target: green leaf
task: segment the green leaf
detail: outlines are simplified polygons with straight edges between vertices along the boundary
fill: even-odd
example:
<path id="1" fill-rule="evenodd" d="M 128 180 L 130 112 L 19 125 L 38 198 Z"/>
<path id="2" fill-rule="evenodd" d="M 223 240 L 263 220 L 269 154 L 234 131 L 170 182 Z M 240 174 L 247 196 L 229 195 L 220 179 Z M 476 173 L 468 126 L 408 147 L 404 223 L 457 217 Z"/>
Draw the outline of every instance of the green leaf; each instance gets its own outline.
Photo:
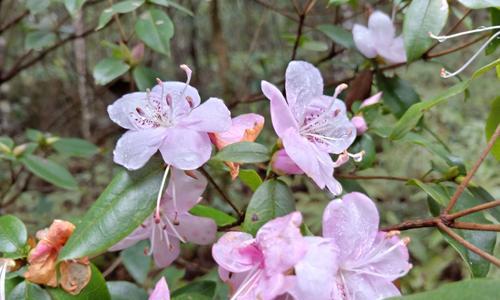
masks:
<path id="1" fill-rule="evenodd" d="M 190 213 L 197 216 L 209 218 L 214 220 L 218 227 L 219 226 L 224 226 L 229 225 L 234 223 L 237 219 L 230 215 L 226 214 L 226 213 L 211 207 L 205 205 L 199 204 L 195 206 L 190 210 Z"/>
<path id="2" fill-rule="evenodd" d="M 131 283 L 126 281 L 110 281 L 106 283 L 109 292 L 111 296 L 111 300 L 131 300 L 129 299 L 138 300 L 145 300 L 149 297 L 146 291 Z"/>
<path id="3" fill-rule="evenodd" d="M 352 153 L 356 153 L 364 151 L 364 155 L 362 160 L 356 164 L 360 170 L 368 168 L 372 166 L 376 159 L 376 153 L 375 144 L 372 138 L 369 134 L 365 133 L 359 139 L 352 147 Z"/>
<path id="4" fill-rule="evenodd" d="M 5 136 L 0 136 L 0 144 L 4 145 L 5 146 L 10 149 L 12 149 L 13 148 L 15 144 L 11 137 Z"/>
<path id="5" fill-rule="evenodd" d="M 135 30 L 139 38 L 149 47 L 158 52 L 166 55 L 170 55 L 170 40 L 174 34 L 174 25 L 169 17 L 162 11 L 158 9 L 150 9 L 142 14 L 140 18 L 135 25 Z"/>
<path id="6" fill-rule="evenodd" d="M 197 298 L 200 297 L 206 297 L 207 299 L 211 299 L 215 293 L 216 283 L 212 281 L 198 281 L 189 284 L 176 290 L 171 293 L 172 299 L 194 299 L 192 300 L 199 299 L 206 299 L 204 298 Z M 189 298 L 188 295 L 196 295 L 197 297 Z"/>
<path id="7" fill-rule="evenodd" d="M 348 49 L 353 48 L 354 48 L 354 43 L 352 35 L 352 33 L 343 28 L 342 27 L 330 24 L 324 24 L 317 26 L 317 29 L 323 33 L 336 43 Z"/>
<path id="8" fill-rule="evenodd" d="M 491 7 L 499 7 L 500 5 L 498 1 L 499 0 L 458 0 L 460 3 L 469 8 L 474 9 L 479 9 Z"/>
<path id="9" fill-rule="evenodd" d="M 490 193 L 480 186 L 472 186 L 470 185 L 467 189 L 470 191 L 475 198 L 481 200 L 482 203 L 490 202 L 495 200 L 495 196 L 494 198 Z M 497 222 L 500 222 L 500 207 L 496 206 L 498 207 L 491 208 L 486 211 L 493 216 L 495 218 Z"/>
<path id="10" fill-rule="evenodd" d="M 60 138 L 52 144 L 53 148 L 60 153 L 70 156 L 81 157 L 91 157 L 99 152 L 99 148 L 93 144 L 83 139 L 75 138 Z"/>
<path id="11" fill-rule="evenodd" d="M 152 160 L 148 165 L 137 171 L 122 171 L 118 173 L 92 206 L 87 212 L 60 253 L 59 259 L 64 260 L 97 255 L 103 252 L 121 240 L 140 225 L 154 210 L 156 197 L 158 192 L 163 171 L 162 164 L 157 160 Z"/>
<path id="12" fill-rule="evenodd" d="M 25 48 L 29 50 L 40 50 L 44 48 L 53 44 L 56 40 L 56 35 L 52 32 L 42 30 L 30 32 L 26 35 L 25 42 Z"/>
<path id="13" fill-rule="evenodd" d="M 133 11 L 140 7 L 144 2 L 144 0 L 128 0 L 122 1 L 117 3 L 106 9 L 104 9 L 99 18 L 98 27 L 97 25 L 96 31 L 101 29 L 108 24 L 115 14 L 119 14 L 128 13 Z"/>
<path id="14" fill-rule="evenodd" d="M 419 187 L 428 195 L 441 206 L 444 207 L 447 205 L 449 199 L 449 195 L 447 194 L 447 190 L 442 186 L 440 184 L 432 183 L 424 183 L 417 179 L 413 179 L 408 182 L 408 183 Z"/>
<path id="15" fill-rule="evenodd" d="M 85 288 L 77 295 L 72 295 L 67 292 L 61 288 L 51 288 L 47 289 L 52 297 L 53 300 L 92 300 L 96 299 L 103 300 L 111 300 L 111 297 L 107 287 L 106 282 L 104 278 L 98 268 L 91 264 L 91 277 L 89 282 Z"/>
<path id="16" fill-rule="evenodd" d="M 255 235 L 259 228 L 269 221 L 277 217 L 285 215 L 294 211 L 295 209 L 295 202 L 290 189 L 283 181 L 276 179 L 270 179 L 272 180 L 265 181 L 256 191 L 252 197 L 247 208 L 243 227 L 244 231 L 248 232 Z"/>
<path id="17" fill-rule="evenodd" d="M 156 85 L 156 78 L 160 78 L 161 74 L 147 67 L 141 65 L 139 66 L 134 67 L 132 74 L 135 82 L 139 90 L 144 91 Z"/>
<path id="18" fill-rule="evenodd" d="M 304 41 L 301 45 L 302 48 L 306 50 L 318 52 L 322 52 L 328 50 L 328 45 L 323 42 L 310 40 L 306 40 L 308 41 Z"/>
<path id="19" fill-rule="evenodd" d="M 50 4 L 51 1 L 49 0 L 26 0 L 25 3 L 26 8 L 29 10 L 31 14 L 36 14 L 42 12 L 48 8 Z"/>
<path id="20" fill-rule="evenodd" d="M 239 177 L 241 181 L 253 191 L 255 192 L 257 189 L 262 183 L 262 179 L 255 170 L 251 169 L 241 169 L 240 168 L 238 177 Z"/>
<path id="21" fill-rule="evenodd" d="M 460 300 L 490 300 L 498 298 L 498 288 L 500 285 L 500 280 L 496 279 L 471 279 L 442 285 L 442 286 L 434 290 L 405 296 L 390 298 L 387 300 L 443 300 L 447 299 Z"/>
<path id="22" fill-rule="evenodd" d="M 24 156 L 20 160 L 25 167 L 31 172 L 38 177 L 61 188 L 70 190 L 74 190 L 78 188 L 76 180 L 66 168 L 48 159 L 29 154 Z"/>
<path id="23" fill-rule="evenodd" d="M 500 123 L 500 97 L 493 100 L 490 111 L 488 117 L 486 121 L 485 132 L 487 140 L 490 140 L 497 127 Z M 491 152 L 496 159 L 500 161 L 500 140 L 497 140 L 492 148 Z"/>
<path id="24" fill-rule="evenodd" d="M 499 26 L 500 24 L 500 8 L 497 8 L 493 7 L 489 9 L 490 13 L 491 23 L 492 26 Z M 485 50 L 486 55 L 489 55 L 494 53 L 500 44 L 500 38 L 497 37 L 497 38 L 490 42 L 487 46 Z M 498 33 L 499 29 L 492 31 L 492 34 Z"/>
<path id="25" fill-rule="evenodd" d="M 430 48 L 434 41 L 428 34 L 431 33 L 438 35 L 445 25 L 448 17 L 448 13 L 449 9 L 447 1 L 439 0 L 421 0 L 417 1 L 412 1 L 405 14 L 403 26 L 403 34 L 407 57 L 407 61 L 413 61 L 417 59 Z"/>
<path id="26" fill-rule="evenodd" d="M 214 156 L 214 159 L 225 161 L 241 163 L 256 163 L 268 161 L 270 157 L 269 151 L 266 146 L 258 143 L 252 142 L 241 142 L 237 143 L 231 144 L 225 147 Z"/>
<path id="27" fill-rule="evenodd" d="M 142 241 L 124 250 L 120 254 L 120 256 L 124 265 L 128 272 L 134 279 L 138 284 L 143 284 L 147 278 L 149 272 L 151 268 L 151 263 L 152 261 L 150 256 L 144 254 L 144 249 L 148 247 L 148 241 Z"/>
<path id="28" fill-rule="evenodd" d="M 173 1 L 167 0 L 148 0 L 148 2 L 163 6 L 168 7 L 172 7 L 190 16 L 194 16 L 193 12 L 187 8 Z"/>
<path id="29" fill-rule="evenodd" d="M 377 73 L 376 77 L 377 81 L 378 88 L 383 92 L 383 100 L 384 104 L 388 106 L 391 111 L 395 116 L 400 117 L 408 110 L 411 106 L 420 101 L 420 97 L 414 90 L 409 83 L 401 79 L 397 75 L 391 78 L 385 76 L 381 73 Z"/>
<path id="30" fill-rule="evenodd" d="M 51 300 L 51 298 L 47 292 L 39 286 L 31 283 L 27 281 L 25 281 L 18 284 L 11 292 L 8 297 L 9 300 Z"/>
<path id="31" fill-rule="evenodd" d="M 64 0 L 65 7 L 72 16 L 75 16 L 77 13 L 81 8 L 85 2 L 87 0 Z"/>
<path id="32" fill-rule="evenodd" d="M 27 232 L 26 228 L 24 224 L 21 220 L 16 217 L 12 215 L 5 215 L 0 217 L 0 252 L 11 253 L 21 251 L 27 241 Z"/>
<path id="33" fill-rule="evenodd" d="M 108 83 L 122 75 L 129 70 L 130 66 L 118 59 L 112 58 L 106 58 L 99 61 L 94 68 L 93 72 L 93 76 L 97 84 L 104 85 Z"/>

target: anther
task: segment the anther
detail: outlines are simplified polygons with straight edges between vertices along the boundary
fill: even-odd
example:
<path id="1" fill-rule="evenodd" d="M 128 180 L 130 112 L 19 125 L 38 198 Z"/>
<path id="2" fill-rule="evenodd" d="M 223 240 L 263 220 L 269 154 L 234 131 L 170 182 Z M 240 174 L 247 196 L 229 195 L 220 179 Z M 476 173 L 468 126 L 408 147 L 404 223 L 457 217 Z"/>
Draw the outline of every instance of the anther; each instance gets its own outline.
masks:
<path id="1" fill-rule="evenodd" d="M 396 236 L 400 235 L 401 232 L 397 230 L 391 230 L 393 231 L 389 231 L 386 235 L 385 237 L 388 239 L 393 237 Z"/>
<path id="2" fill-rule="evenodd" d="M 167 94 L 166 97 L 166 101 L 169 107 L 170 106 L 171 108 L 172 104 L 172 98 L 171 94 Z"/>
<path id="3" fill-rule="evenodd" d="M 403 244 L 406 246 L 410 243 L 411 240 L 410 237 L 406 237 L 402 239 Z"/>

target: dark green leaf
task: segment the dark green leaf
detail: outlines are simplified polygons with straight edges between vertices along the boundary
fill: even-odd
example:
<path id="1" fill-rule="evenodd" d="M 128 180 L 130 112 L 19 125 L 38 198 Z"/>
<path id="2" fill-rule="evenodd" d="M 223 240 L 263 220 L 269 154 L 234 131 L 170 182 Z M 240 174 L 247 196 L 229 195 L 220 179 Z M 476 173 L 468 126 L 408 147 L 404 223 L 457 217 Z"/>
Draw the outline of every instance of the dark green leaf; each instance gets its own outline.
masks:
<path id="1" fill-rule="evenodd" d="M 167 7 L 172 7 L 188 15 L 193 16 L 194 16 L 193 12 L 187 8 L 173 1 L 169 0 L 148 0 L 148 2 Z"/>
<path id="2" fill-rule="evenodd" d="M 201 296 L 206 297 L 211 300 L 215 292 L 216 287 L 216 283 L 211 281 L 199 281 L 191 283 L 172 292 L 172 299 L 205 299 L 203 298 L 191 298 L 185 297 L 189 295 L 194 294 Z M 181 298 L 184 294 L 185 296 Z"/>
<path id="3" fill-rule="evenodd" d="M 120 252 L 120 256 L 124 265 L 128 272 L 134 279 L 138 284 L 143 284 L 147 278 L 149 272 L 151 267 L 152 260 L 150 256 L 144 254 L 144 249 L 148 247 L 148 241 L 143 241 Z"/>
<path id="4" fill-rule="evenodd" d="M 99 30 L 109 23 L 115 14 L 129 13 L 135 10 L 141 6 L 144 2 L 144 0 L 128 0 L 122 1 L 117 3 L 106 9 L 104 9 L 99 18 L 98 26 L 97 26 L 96 30 Z"/>
<path id="5" fill-rule="evenodd" d="M 428 195 L 441 206 L 444 207 L 446 206 L 449 200 L 449 196 L 446 189 L 442 186 L 440 184 L 432 183 L 424 183 L 419 180 L 415 179 L 412 179 L 407 183 L 415 185 L 419 187 Z"/>
<path id="6" fill-rule="evenodd" d="M 401 79 L 397 75 L 391 78 L 385 77 L 382 73 L 378 73 L 376 76 L 378 88 L 383 92 L 383 101 L 386 106 L 390 109 L 392 113 L 398 117 L 401 117 L 411 106 L 420 101 L 420 97 L 418 95 L 414 90 L 409 83 Z"/>
<path id="7" fill-rule="evenodd" d="M 64 260 L 97 255 L 105 251 L 110 247 L 118 242 L 139 226 L 153 212 L 157 194 L 160 186 L 161 176 L 163 171 L 162 164 L 157 160 L 152 160 L 147 166 L 137 171 L 122 171 L 118 173 L 85 215 L 60 253 L 59 259 Z"/>
<path id="8" fill-rule="evenodd" d="M 328 45 L 322 42 L 318 41 L 308 40 L 301 44 L 301 47 L 306 50 L 320 52 L 328 50 Z"/>
<path id="9" fill-rule="evenodd" d="M 239 177 L 241 181 L 253 191 L 255 192 L 255 191 L 262 183 L 262 179 L 255 170 L 251 169 L 241 169 L 240 168 L 238 177 Z"/>
<path id="10" fill-rule="evenodd" d="M 37 31 L 34 31 L 27 34 L 25 40 L 25 45 L 26 49 L 31 50 L 40 50 L 46 47 L 51 45 L 55 42 L 56 38 L 56 35 L 52 32 L 45 31 L 41 30 Z"/>
<path id="11" fill-rule="evenodd" d="M 331 39 L 338 44 L 342 45 L 344 47 L 349 49 L 354 47 L 354 43 L 352 35 L 352 33 L 343 28 L 342 27 L 330 24 L 325 24 L 317 26 L 317 29 L 326 35 Z"/>
<path id="12" fill-rule="evenodd" d="M 97 63 L 97 64 L 94 68 L 93 72 L 93 76 L 97 84 L 104 85 L 108 83 L 117 78 L 129 70 L 130 66 L 118 59 L 112 58 L 105 58 Z"/>
<path id="13" fill-rule="evenodd" d="M 81 8 L 85 2 L 87 0 L 64 0 L 65 7 L 72 16 L 75 16 L 76 14 Z"/>
<path id="14" fill-rule="evenodd" d="M 281 216 L 283 216 L 295 210 L 295 202 L 292 194 L 288 186 L 280 180 L 276 179 L 271 179 L 261 184 L 250 200 L 246 213 L 243 225 L 244 230 L 254 235 L 262 225 L 275 218 Z"/>
<path id="15" fill-rule="evenodd" d="M 131 283 L 126 281 L 111 281 L 106 283 L 109 292 L 111 296 L 111 300 L 131 300 L 129 299 L 138 300 L 145 300 L 149 297 L 146 291 Z"/>
<path id="16" fill-rule="evenodd" d="M 237 143 L 231 144 L 225 147 L 214 156 L 214 159 L 225 161 L 235 162 L 240 163 L 255 163 L 268 161 L 270 157 L 269 151 L 266 146 L 253 142 L 241 142 Z"/>
<path id="17" fill-rule="evenodd" d="M 10 137 L 6 136 L 0 136 L 0 144 L 1 144 L 10 149 L 12 149 L 14 146 L 15 145 L 13 140 Z"/>
<path id="18" fill-rule="evenodd" d="M 52 144 L 53 148 L 60 153 L 70 156 L 83 157 L 90 157 L 94 155 L 99 152 L 99 148 L 93 144 L 85 140 L 77 138 L 60 138 Z"/>
<path id="19" fill-rule="evenodd" d="M 450 299 L 457 300 L 490 300 L 498 298 L 498 288 L 500 285 L 500 280 L 496 279 L 470 279 L 472 280 L 467 280 L 446 284 L 434 290 L 411 295 L 391 298 L 388 299 L 393 300 L 443 300 Z"/>
<path id="20" fill-rule="evenodd" d="M 13 289 L 8 297 L 9 300 L 51 300 L 51 298 L 47 292 L 39 286 L 26 281 L 20 283 Z"/>
<path id="21" fill-rule="evenodd" d="M 166 55 L 170 55 L 170 40 L 174 34 L 174 25 L 169 17 L 162 11 L 158 9 L 150 9 L 141 15 L 140 19 L 135 23 L 135 30 L 139 38 L 149 47 L 158 52 Z"/>
<path id="22" fill-rule="evenodd" d="M 457 0 L 463 5 L 472 9 L 479 9 L 491 7 L 496 7 L 500 6 L 498 0 Z"/>
<path id="23" fill-rule="evenodd" d="M 500 24 L 500 8 L 497 8 L 493 7 L 489 9 L 490 13 L 491 23 L 492 26 L 499 26 Z M 497 38 L 490 42 L 486 48 L 485 51 L 486 55 L 490 55 L 490 54 L 494 53 L 500 44 L 500 38 L 497 37 Z M 500 29 L 496 29 L 498 30 L 493 31 L 493 34 L 497 33 Z"/>
<path id="24" fill-rule="evenodd" d="M 481 200 L 482 203 L 491 202 L 489 201 L 493 201 L 497 198 L 494 197 L 487 191 L 483 188 L 479 186 L 473 186 L 469 185 L 467 189 L 470 191 L 475 198 Z M 500 207 L 495 207 L 487 210 L 487 212 L 491 214 L 497 221 L 498 222 L 500 222 Z"/>
<path id="25" fill-rule="evenodd" d="M 156 78 L 160 78 L 161 74 L 147 67 L 139 65 L 141 66 L 138 66 L 134 67 L 133 72 L 132 72 L 134 80 L 139 90 L 144 91 L 148 89 L 153 87 L 156 83 Z"/>
<path id="26" fill-rule="evenodd" d="M 490 111 L 488 117 L 486 121 L 485 132 L 487 140 L 490 140 L 491 137 L 500 123 L 500 97 L 497 97 L 492 103 Z M 500 140 L 497 140 L 492 148 L 491 152 L 496 159 L 500 161 Z"/>
<path id="27" fill-rule="evenodd" d="M 73 190 L 78 188 L 77 182 L 68 170 L 64 167 L 48 159 L 33 155 L 24 155 L 20 160 L 27 169 L 34 174 L 40 178 L 59 187 L 66 189 Z"/>
<path id="28" fill-rule="evenodd" d="M 199 204 L 195 206 L 190 210 L 190 213 L 197 216 L 209 218 L 214 220 L 218 227 L 219 226 L 224 226 L 232 224 L 236 222 L 236 218 L 227 214 L 226 213 L 211 207 L 200 204 Z"/>
<path id="29" fill-rule="evenodd" d="M 26 228 L 24 224 L 21 220 L 16 217 L 12 215 L 5 215 L 0 217 L 0 252 L 12 253 L 18 251 L 22 249 L 26 243 L 27 239 L 27 232 Z"/>
<path id="30" fill-rule="evenodd" d="M 48 290 L 53 300 L 97 300 L 95 299 L 104 300 L 111 300 L 110 294 L 107 287 L 106 282 L 100 271 L 91 263 L 91 270 L 92 274 L 89 282 L 85 288 L 77 295 L 72 295 L 60 288 L 49 288 Z"/>
<path id="31" fill-rule="evenodd" d="M 412 1 L 405 14 L 403 28 L 403 34 L 407 57 L 407 61 L 412 61 L 417 59 L 430 48 L 430 47 L 435 41 L 428 35 L 431 33 L 438 35 L 446 23 L 449 9 L 447 1 L 439 0 L 420 0 L 418 1 Z"/>

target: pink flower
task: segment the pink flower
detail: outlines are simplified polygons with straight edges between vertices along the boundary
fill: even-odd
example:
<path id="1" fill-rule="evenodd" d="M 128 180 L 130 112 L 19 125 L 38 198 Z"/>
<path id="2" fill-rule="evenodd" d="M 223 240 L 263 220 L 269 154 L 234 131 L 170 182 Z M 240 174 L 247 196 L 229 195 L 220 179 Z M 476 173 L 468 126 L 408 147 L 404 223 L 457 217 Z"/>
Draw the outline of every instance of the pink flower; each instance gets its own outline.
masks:
<path id="1" fill-rule="evenodd" d="M 331 201 L 325 210 L 323 218 L 323 237 L 306 237 L 309 247 L 307 254 L 295 267 L 296 283 L 292 293 L 296 299 L 307 300 L 353 299 L 364 300 L 383 299 L 401 294 L 392 282 L 398 278 L 403 276 L 411 269 L 407 247 L 408 239 L 402 239 L 397 236 L 398 232 L 384 232 L 378 231 L 379 215 L 375 205 L 371 200 L 363 194 L 354 192 L 346 195 L 341 199 Z"/>
<path id="2" fill-rule="evenodd" d="M 192 171 L 194 178 L 185 174 L 183 170 L 173 169 L 169 183 L 161 204 L 159 218 L 156 218 L 154 214 L 146 219 L 144 223 L 127 237 L 112 247 L 111 246 L 110 251 L 117 251 L 131 246 L 144 239 L 150 239 L 151 245 L 148 255 L 152 254 L 156 264 L 159 267 L 165 267 L 171 264 L 178 256 L 180 252 L 180 242 L 190 242 L 201 245 L 207 245 L 213 243 L 216 238 L 217 227 L 215 223 L 212 219 L 190 215 L 189 210 L 199 202 L 201 195 L 206 188 L 207 182 L 205 178 L 197 171 Z"/>
<path id="3" fill-rule="evenodd" d="M 364 118 L 362 115 L 357 115 L 352 118 L 351 121 L 355 127 L 357 132 L 358 137 L 359 136 L 363 134 L 367 131 L 368 127 Z"/>
<path id="4" fill-rule="evenodd" d="M 118 140 L 114 153 L 114 161 L 119 164 L 131 170 L 141 168 L 159 149 L 165 162 L 179 169 L 190 170 L 198 168 L 209 159 L 211 152 L 211 145 L 208 132 L 222 132 L 228 130 L 231 124 L 230 113 L 222 100 L 214 98 L 209 99 L 200 106 L 200 97 L 197 90 L 189 85 L 191 71 L 186 65 L 180 66 L 186 71 L 188 79 L 186 83 L 170 81 L 160 83 L 149 92 L 138 92 L 127 94 L 108 106 L 108 114 L 115 123 L 129 130 Z"/>
<path id="5" fill-rule="evenodd" d="M 164 277 L 162 277 L 156 284 L 154 289 L 152 293 L 150 295 L 148 299 L 149 300 L 170 300 L 170 294 L 168 286 L 166 281 Z"/>
<path id="6" fill-rule="evenodd" d="M 364 100 L 363 101 L 360 106 L 360 108 L 362 108 L 373 105 L 379 103 L 381 98 L 383 94 L 383 92 L 379 92 L 374 95 Z"/>
<path id="7" fill-rule="evenodd" d="M 364 25 L 355 24 L 352 31 L 355 44 L 359 51 L 368 58 L 373 58 L 377 56 L 381 57 L 390 63 L 401 63 L 406 62 L 406 55 L 403 38 L 402 36 L 395 37 L 395 28 L 389 16 L 379 11 L 375 11 L 369 16 L 368 27 L 362 26 Z"/>
<path id="8" fill-rule="evenodd" d="M 236 117 L 232 119 L 232 124 L 229 130 L 221 133 L 210 133 L 209 135 L 212 142 L 216 147 L 219 150 L 231 144 L 244 141 L 249 142 L 255 141 L 260 133 L 264 125 L 264 118 L 260 115 L 252 113 L 248 113 Z M 231 176 L 233 180 L 236 179 L 239 173 L 239 163 L 227 162 L 226 163 L 230 169 Z"/>
<path id="9" fill-rule="evenodd" d="M 252 300 L 256 299 L 271 300 L 291 289 L 291 279 L 290 272 L 295 264 L 304 256 L 307 247 L 301 234 L 299 227 L 303 219 L 299 212 L 294 212 L 288 215 L 274 219 L 265 224 L 257 233 L 256 238 L 247 233 L 239 232 L 228 232 L 222 236 L 212 249 L 213 258 L 219 265 L 219 274 L 222 280 L 230 284 L 232 295 L 231 300 Z"/>
<path id="10" fill-rule="evenodd" d="M 337 87 L 333 97 L 323 95 L 323 80 L 318 69 L 309 63 L 301 61 L 291 61 L 288 66 L 286 72 L 286 101 L 278 88 L 266 81 L 261 81 L 261 87 L 264 94 L 271 102 L 271 115 L 274 129 L 283 142 L 287 154 L 304 173 L 313 179 L 320 188 L 328 188 L 333 194 L 339 194 L 342 189 L 338 181 L 333 178 L 334 164 L 329 153 L 339 154 L 345 151 L 355 139 L 356 131 L 354 126 L 347 117 L 345 104 L 336 97 L 348 86 L 343 83 Z"/>
<path id="11" fill-rule="evenodd" d="M 286 149 L 280 149 L 274 153 L 272 158 L 271 160 L 272 170 L 278 174 L 280 175 L 293 174 L 302 174 L 304 173 L 295 163 L 288 155 L 285 150 Z"/>

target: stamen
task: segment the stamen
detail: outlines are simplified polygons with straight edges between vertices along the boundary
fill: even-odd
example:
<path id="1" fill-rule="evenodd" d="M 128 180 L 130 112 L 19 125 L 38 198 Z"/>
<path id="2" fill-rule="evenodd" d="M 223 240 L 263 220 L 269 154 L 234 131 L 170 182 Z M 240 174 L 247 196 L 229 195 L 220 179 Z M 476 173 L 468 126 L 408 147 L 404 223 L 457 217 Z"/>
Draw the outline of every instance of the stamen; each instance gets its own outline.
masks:
<path id="1" fill-rule="evenodd" d="M 150 241 L 151 239 L 151 243 L 149 251 L 145 254 L 148 256 L 150 256 L 152 255 L 155 243 L 155 239 L 156 227 L 158 226 L 153 225 L 151 236 Z"/>
<path id="2" fill-rule="evenodd" d="M 441 71 L 441 77 L 444 78 L 449 78 L 457 75 L 460 73 L 472 63 L 481 52 L 485 49 L 487 45 L 500 35 L 500 31 L 498 31 L 489 38 L 478 50 L 463 66 L 456 71 L 452 73 L 443 69 Z M 496 27 L 500 28 L 500 26 L 493 26 L 491 27 Z"/>
<path id="3" fill-rule="evenodd" d="M 462 32 L 450 35 L 439 36 L 435 35 L 431 32 L 429 32 L 429 36 L 434 39 L 438 40 L 440 42 L 446 41 L 446 40 L 470 34 L 482 32 L 491 30 L 500 29 L 500 25 L 495 25 L 497 26 L 490 26 L 488 27 L 482 26 L 477 29 Z"/>
<path id="4" fill-rule="evenodd" d="M 243 296 L 247 294 L 251 289 L 250 288 L 258 279 L 262 273 L 259 269 L 255 269 L 255 270 L 250 271 L 248 275 L 245 278 L 240 285 L 240 286 L 233 296 L 229 299 L 232 300 L 237 300 L 240 295 Z"/>
<path id="5" fill-rule="evenodd" d="M 363 159 L 365 152 L 363 149 L 362 151 L 353 154 L 348 152 L 347 153 L 355 162 L 359 162 Z"/>
<path id="6" fill-rule="evenodd" d="M 155 217 L 155 222 L 158 223 L 159 223 L 160 219 L 160 204 L 163 193 L 163 191 L 167 176 L 169 172 L 170 166 L 171 165 L 167 165 L 167 166 L 164 173 L 158 194 L 157 199 Z"/>
<path id="7" fill-rule="evenodd" d="M 397 230 L 391 230 L 393 231 L 389 231 L 386 235 L 385 238 L 388 239 L 389 239 L 395 236 L 399 236 L 401 232 Z"/>
<path id="8" fill-rule="evenodd" d="M 172 229 L 173 233 L 181 242 L 186 243 L 186 241 L 179 233 L 168 217 L 165 217 L 164 219 L 171 229 Z"/>
<path id="9" fill-rule="evenodd" d="M 339 84 L 336 88 L 333 96 L 333 98 L 337 99 L 337 98 L 340 94 L 341 92 L 347 88 L 348 88 L 348 85 L 344 83 Z"/>

